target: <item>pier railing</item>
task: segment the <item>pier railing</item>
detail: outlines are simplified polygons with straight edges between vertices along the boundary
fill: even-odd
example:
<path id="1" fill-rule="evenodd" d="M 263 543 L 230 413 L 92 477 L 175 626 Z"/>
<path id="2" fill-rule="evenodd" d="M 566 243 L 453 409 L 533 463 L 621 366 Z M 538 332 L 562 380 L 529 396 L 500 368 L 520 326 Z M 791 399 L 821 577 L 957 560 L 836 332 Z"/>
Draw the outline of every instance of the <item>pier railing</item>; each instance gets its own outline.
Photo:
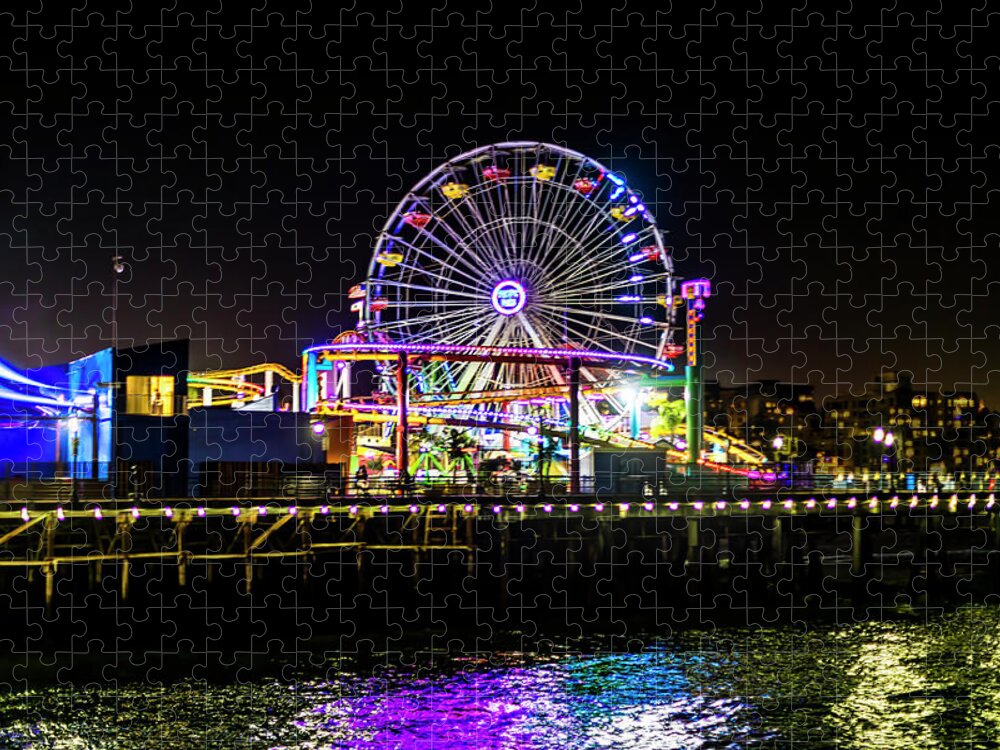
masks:
<path id="1" fill-rule="evenodd" d="M 118 504 L 143 504 L 180 496 L 212 504 L 216 502 L 270 500 L 317 504 L 405 497 L 425 504 L 456 497 L 561 499 L 570 497 L 568 478 L 523 474 L 459 474 L 451 476 L 419 476 L 403 480 L 394 476 L 341 476 L 340 471 L 289 471 L 279 474 L 238 476 L 226 484 L 198 474 L 179 478 L 176 472 L 135 471 L 97 472 L 103 479 L 52 474 L 43 466 L 34 466 L 0 479 L 0 505 L 14 510 L 23 506 L 77 508 L 89 503 Z M 651 500 L 706 498 L 734 501 L 743 497 L 769 493 L 796 495 L 813 493 L 821 496 L 886 494 L 917 495 L 1000 492 L 1000 477 L 991 473 L 917 473 L 895 474 L 787 472 L 735 466 L 724 472 L 683 466 L 655 473 L 608 473 L 582 477 L 580 498 Z"/>

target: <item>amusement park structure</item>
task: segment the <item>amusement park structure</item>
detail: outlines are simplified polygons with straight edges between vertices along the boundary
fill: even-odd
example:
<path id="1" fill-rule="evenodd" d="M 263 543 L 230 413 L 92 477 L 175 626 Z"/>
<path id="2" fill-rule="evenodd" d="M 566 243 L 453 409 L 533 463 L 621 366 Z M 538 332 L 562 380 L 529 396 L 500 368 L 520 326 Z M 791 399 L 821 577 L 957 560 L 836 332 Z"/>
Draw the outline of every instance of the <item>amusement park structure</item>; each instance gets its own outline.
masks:
<path id="1" fill-rule="evenodd" d="M 0 570 L 50 623 L 54 613 L 81 611 L 70 603 L 86 589 L 103 612 L 149 612 L 197 579 L 199 596 L 239 579 L 238 611 L 255 588 L 277 585 L 282 595 L 329 596 L 330 608 L 399 590 L 418 605 L 404 628 L 443 607 L 421 603 L 436 588 L 467 612 L 488 604 L 509 612 L 513 601 L 568 611 L 653 611 L 664 601 L 691 612 L 732 582 L 731 602 L 767 579 L 790 582 L 768 590 L 793 592 L 824 563 L 822 554 L 798 565 L 792 550 L 829 548 L 827 570 L 865 606 L 876 569 L 882 577 L 889 554 L 898 555 L 899 580 L 933 580 L 934 562 L 918 575 L 913 565 L 948 532 L 956 549 L 981 549 L 986 538 L 1000 544 L 995 477 L 959 475 L 945 496 L 937 477 L 916 477 L 911 493 L 901 499 L 893 472 L 860 479 L 815 475 L 804 482 L 730 435 L 704 425 L 702 322 L 712 290 L 707 279 L 679 279 L 650 209 L 621 176 L 580 154 L 549 144 L 517 142 L 479 148 L 451 159 L 415 185 L 393 212 L 378 238 L 365 280 L 348 291 L 358 323 L 329 342 L 305 348 L 299 373 L 276 363 L 202 372 L 189 370 L 187 340 L 158 342 L 131 349 L 108 348 L 63 365 L 28 372 L 0 363 Z M 625 584 L 592 574 L 599 570 L 624 572 Z M 536 575 L 561 558 L 565 567 L 552 576 Z M 893 436 L 883 431 L 874 440 L 889 447 Z M 511 579 L 494 571 L 533 571 Z M 624 529 L 628 548 L 612 541 Z M 968 556 L 970 568 L 992 569 Z"/>
<path id="2" fill-rule="evenodd" d="M 703 423 L 701 324 L 711 289 L 707 279 L 680 279 L 651 210 L 620 174 L 581 154 L 550 143 L 514 142 L 484 146 L 447 160 L 411 188 L 389 217 L 377 239 L 364 281 L 348 291 L 357 324 L 331 341 L 304 350 L 300 373 L 270 362 L 240 369 L 197 372 L 178 367 L 173 380 L 153 361 L 144 377 L 122 367 L 143 357 L 108 349 L 72 363 L 57 377 L 39 378 L 4 365 L 0 369 L 0 394 L 12 426 L 53 424 L 56 467 L 71 454 L 72 476 L 99 478 L 101 461 L 116 464 L 118 413 L 153 419 L 199 410 L 199 424 L 208 430 L 213 407 L 307 414 L 313 438 L 323 439 L 324 463 L 341 465 L 341 474 L 372 474 L 408 486 L 491 465 L 506 473 L 543 477 L 553 468 L 575 495 L 595 470 L 595 456 L 644 450 L 689 473 L 696 465 L 713 472 L 746 473 L 765 459 L 759 451 Z M 682 417 L 664 426 L 648 405 L 665 397 L 683 405 Z M 361 368 L 375 372 L 371 392 L 356 393 Z M 92 457 L 93 470 L 84 468 L 79 456 Z"/>
<path id="3" fill-rule="evenodd" d="M 545 439 L 559 440 L 570 492 L 580 492 L 582 451 L 595 448 L 660 450 L 670 462 L 732 471 L 727 464 L 704 457 L 700 328 L 711 285 L 704 279 L 679 281 L 652 212 L 621 176 L 586 156 L 555 145 L 529 142 L 488 145 L 452 158 L 417 183 L 395 209 L 379 235 L 365 281 L 349 291 L 358 320 L 356 329 L 303 353 L 302 406 L 318 418 L 380 425 L 393 431 L 393 460 L 396 476 L 410 480 L 410 428 L 417 423 L 432 431 L 460 428 L 475 433 L 474 443 L 489 451 L 541 462 Z M 685 407 L 684 435 L 666 434 L 657 442 L 642 428 L 641 405 L 645 393 L 671 389 L 682 390 Z M 376 392 L 360 398 L 352 394 L 353 366 L 360 361 L 373 361 L 378 376 Z M 760 463 L 762 454 L 712 430 L 706 438 L 742 463 Z M 683 315 L 684 344 L 675 343 L 677 312 Z"/>

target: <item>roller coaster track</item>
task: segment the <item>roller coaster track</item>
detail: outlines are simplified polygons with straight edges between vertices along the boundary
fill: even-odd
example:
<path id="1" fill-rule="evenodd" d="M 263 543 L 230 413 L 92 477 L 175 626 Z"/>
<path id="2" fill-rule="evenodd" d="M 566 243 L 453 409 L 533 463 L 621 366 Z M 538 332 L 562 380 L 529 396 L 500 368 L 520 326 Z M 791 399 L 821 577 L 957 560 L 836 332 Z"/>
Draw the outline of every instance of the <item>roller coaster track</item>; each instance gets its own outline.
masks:
<path id="1" fill-rule="evenodd" d="M 255 375 L 271 372 L 295 386 L 301 383 L 303 378 L 281 364 L 273 363 L 264 363 L 243 368 L 193 372 L 188 375 L 188 386 L 199 387 L 208 387 L 221 392 L 220 396 L 212 399 L 212 405 L 221 406 L 242 403 L 250 403 L 256 398 L 266 395 L 262 385 L 246 381 L 245 378 Z M 202 401 L 192 397 L 189 401 L 189 408 L 196 408 L 204 405 Z"/>

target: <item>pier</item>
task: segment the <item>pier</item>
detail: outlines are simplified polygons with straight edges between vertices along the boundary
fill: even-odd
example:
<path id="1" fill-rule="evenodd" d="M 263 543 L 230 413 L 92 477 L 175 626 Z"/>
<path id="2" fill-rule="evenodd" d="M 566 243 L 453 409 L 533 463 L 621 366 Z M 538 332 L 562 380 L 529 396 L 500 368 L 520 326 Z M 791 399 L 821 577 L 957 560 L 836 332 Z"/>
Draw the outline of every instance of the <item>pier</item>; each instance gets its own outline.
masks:
<path id="1" fill-rule="evenodd" d="M 127 501 L 83 501 L 81 508 L 32 502 L 0 510 L 0 590 L 15 593 L 31 618 L 56 616 L 61 609 L 102 601 L 90 611 L 145 607 L 208 596 L 221 611 L 237 611 L 248 602 L 282 602 L 281 607 L 349 611 L 351 619 L 392 606 L 401 622 L 418 623 L 446 608 L 468 616 L 519 617 L 526 623 L 545 617 L 595 623 L 636 616 L 662 623 L 718 620 L 720 611 L 785 617 L 825 610 L 851 617 L 926 609 L 1000 594 L 1000 510 L 995 495 L 962 490 L 951 493 L 840 493 L 788 487 L 721 494 L 692 488 L 671 497 L 645 497 L 632 494 L 571 496 L 478 495 L 402 496 L 399 491 L 300 504 L 287 498 Z"/>

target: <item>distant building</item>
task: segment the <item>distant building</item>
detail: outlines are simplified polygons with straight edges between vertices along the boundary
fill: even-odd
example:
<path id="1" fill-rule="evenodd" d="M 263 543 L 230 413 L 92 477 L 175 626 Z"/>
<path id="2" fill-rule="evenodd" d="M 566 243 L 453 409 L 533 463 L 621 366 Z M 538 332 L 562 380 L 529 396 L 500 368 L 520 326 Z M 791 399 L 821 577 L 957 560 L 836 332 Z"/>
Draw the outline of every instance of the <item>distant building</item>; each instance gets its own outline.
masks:
<path id="1" fill-rule="evenodd" d="M 769 379 L 738 385 L 724 386 L 712 381 L 705 383 L 705 424 L 721 429 L 778 460 L 813 461 L 816 457 L 813 435 L 817 422 L 814 389 L 811 385 L 787 383 Z M 774 441 L 779 435 L 781 448 L 775 450 Z"/>
<path id="2" fill-rule="evenodd" d="M 975 392 L 966 391 L 947 394 L 914 388 L 909 374 L 886 371 L 863 395 L 829 400 L 826 430 L 837 433 L 841 456 L 846 466 L 858 468 L 876 468 L 881 466 L 891 470 L 922 472 L 976 472 L 995 469 L 1000 436 L 997 415 L 989 411 Z M 891 445 L 886 445 L 886 437 L 891 433 Z"/>
<path id="3" fill-rule="evenodd" d="M 975 392 L 942 393 L 914 388 L 908 373 L 884 372 L 861 396 L 831 397 L 817 404 L 813 387 L 770 380 L 724 387 L 714 382 L 705 383 L 706 424 L 723 429 L 779 461 L 812 462 L 819 471 L 977 472 L 1000 469 L 1000 416 L 988 410 Z"/>

